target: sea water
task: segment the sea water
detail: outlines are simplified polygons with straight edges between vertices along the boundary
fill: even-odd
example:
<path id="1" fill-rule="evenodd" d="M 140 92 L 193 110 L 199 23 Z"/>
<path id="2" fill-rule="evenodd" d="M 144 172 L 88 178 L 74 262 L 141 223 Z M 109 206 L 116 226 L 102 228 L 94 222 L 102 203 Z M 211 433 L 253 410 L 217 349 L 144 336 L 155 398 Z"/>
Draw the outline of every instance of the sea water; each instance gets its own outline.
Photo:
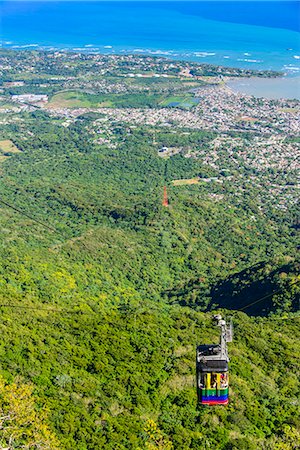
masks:
<path id="1" fill-rule="evenodd" d="M 3 47 L 30 49 L 39 48 L 108 53 L 129 53 L 160 55 L 175 58 L 242 68 L 280 70 L 290 76 L 300 75 L 300 34 L 299 25 L 300 3 L 293 1 L 211 1 L 201 2 L 177 1 L 159 2 L 135 1 L 131 2 L 123 1 L 75 1 L 0 1 L 1 23 L 1 42 Z"/>

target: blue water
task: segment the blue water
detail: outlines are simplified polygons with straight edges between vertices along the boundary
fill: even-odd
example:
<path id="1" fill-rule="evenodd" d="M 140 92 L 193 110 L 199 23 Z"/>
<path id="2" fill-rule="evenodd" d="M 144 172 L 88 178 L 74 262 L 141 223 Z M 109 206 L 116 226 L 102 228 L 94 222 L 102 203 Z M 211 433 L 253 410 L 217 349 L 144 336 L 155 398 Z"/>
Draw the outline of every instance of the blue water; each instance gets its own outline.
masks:
<path id="1" fill-rule="evenodd" d="M 285 1 L 256 1 L 158 2 L 125 2 L 90 2 L 84 1 L 54 2 L 0 1 L 1 17 L 1 41 L 3 47 L 24 48 L 33 48 L 37 47 L 74 49 L 84 51 L 114 53 L 131 52 L 157 54 L 209 63 L 248 68 L 284 70 L 288 74 L 300 74 L 300 31 L 299 27 L 300 3 Z"/>

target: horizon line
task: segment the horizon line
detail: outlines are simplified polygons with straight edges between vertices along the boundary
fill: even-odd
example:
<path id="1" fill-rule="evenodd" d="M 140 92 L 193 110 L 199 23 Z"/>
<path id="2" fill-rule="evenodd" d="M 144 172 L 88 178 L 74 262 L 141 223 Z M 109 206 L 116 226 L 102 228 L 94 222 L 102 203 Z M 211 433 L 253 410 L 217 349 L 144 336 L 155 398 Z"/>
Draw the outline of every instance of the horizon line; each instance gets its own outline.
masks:
<path id="1" fill-rule="evenodd" d="M 118 3 L 122 2 L 127 3 L 137 2 L 142 3 L 153 3 L 158 2 L 163 3 L 167 2 L 173 3 L 171 2 L 192 3 L 200 3 L 207 2 L 205 3 L 216 2 L 224 2 L 231 3 L 229 2 L 250 3 L 266 3 L 266 2 L 299 3 L 299 0 L 0 0 L 0 3 L 30 3 L 35 2 L 52 3 L 71 2 L 92 3 L 90 2 L 107 3 Z"/>

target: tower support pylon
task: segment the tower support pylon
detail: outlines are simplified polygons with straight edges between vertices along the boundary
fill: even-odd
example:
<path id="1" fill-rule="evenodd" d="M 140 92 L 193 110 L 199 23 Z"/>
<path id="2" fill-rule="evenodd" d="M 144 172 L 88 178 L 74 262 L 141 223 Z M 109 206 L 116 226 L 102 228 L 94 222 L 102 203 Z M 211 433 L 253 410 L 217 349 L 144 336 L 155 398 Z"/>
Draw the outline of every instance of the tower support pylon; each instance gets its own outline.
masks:
<path id="1" fill-rule="evenodd" d="M 163 200 L 162 204 L 164 207 L 168 207 L 169 205 L 167 193 L 167 188 L 165 185 L 164 187 Z"/>

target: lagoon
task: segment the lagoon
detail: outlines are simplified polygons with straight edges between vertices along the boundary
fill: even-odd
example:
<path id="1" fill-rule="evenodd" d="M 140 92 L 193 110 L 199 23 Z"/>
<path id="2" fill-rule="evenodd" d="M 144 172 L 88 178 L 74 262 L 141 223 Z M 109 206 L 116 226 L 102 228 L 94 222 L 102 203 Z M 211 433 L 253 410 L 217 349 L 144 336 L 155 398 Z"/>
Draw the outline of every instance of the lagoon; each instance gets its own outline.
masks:
<path id="1" fill-rule="evenodd" d="M 300 100 L 300 77 L 267 78 L 261 78 L 253 77 L 251 78 L 245 78 L 227 81 L 226 85 L 234 91 L 237 92 L 248 95 L 252 95 L 256 97 L 262 97 L 270 99 L 278 99 L 282 98 L 289 99 L 296 99 Z"/>

